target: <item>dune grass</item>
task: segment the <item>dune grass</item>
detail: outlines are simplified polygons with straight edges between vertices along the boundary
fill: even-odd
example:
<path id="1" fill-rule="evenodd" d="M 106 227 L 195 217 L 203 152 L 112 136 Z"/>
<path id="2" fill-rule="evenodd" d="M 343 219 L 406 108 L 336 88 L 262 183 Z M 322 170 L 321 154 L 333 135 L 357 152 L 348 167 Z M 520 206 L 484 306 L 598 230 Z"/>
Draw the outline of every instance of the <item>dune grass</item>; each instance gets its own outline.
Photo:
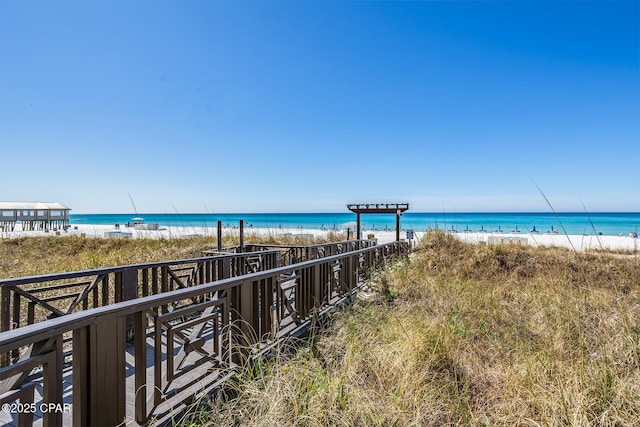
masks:
<path id="1" fill-rule="evenodd" d="M 16 277 L 100 268 L 138 263 L 155 262 L 201 257 L 204 250 L 217 248 L 217 238 L 201 236 L 169 239 L 118 239 L 88 238 L 77 236 L 49 236 L 45 237 L 27 237 L 8 239 L 0 239 L 0 278 Z M 246 233 L 244 243 L 304 245 L 325 242 L 319 240 L 293 236 L 284 236 L 269 235 L 263 236 Z M 238 236 L 223 236 L 222 246 L 238 245 Z M 328 241 L 337 241 L 346 239 L 344 233 L 333 233 L 328 236 Z"/>
<path id="2" fill-rule="evenodd" d="M 329 324 L 304 344 L 280 351 L 274 359 L 258 363 L 236 379 L 210 403 L 198 402 L 181 425 L 263 425 L 346 426 L 431 425 L 638 425 L 640 421 L 640 260 L 636 257 L 575 253 L 567 250 L 509 246 L 466 245 L 443 233 L 427 233 L 420 247 L 410 258 L 374 276 L 372 283 L 373 291 L 334 315 Z"/>

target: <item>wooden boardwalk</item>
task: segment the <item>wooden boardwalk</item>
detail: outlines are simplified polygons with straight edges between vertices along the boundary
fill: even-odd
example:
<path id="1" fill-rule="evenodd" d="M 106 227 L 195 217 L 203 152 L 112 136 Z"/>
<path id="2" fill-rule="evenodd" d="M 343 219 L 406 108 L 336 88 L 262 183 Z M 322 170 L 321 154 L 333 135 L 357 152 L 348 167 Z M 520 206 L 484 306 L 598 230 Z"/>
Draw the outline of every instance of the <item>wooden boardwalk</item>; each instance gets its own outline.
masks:
<path id="1" fill-rule="evenodd" d="M 386 245 L 371 246 L 286 266 L 262 269 L 263 265 L 255 264 L 243 274 L 190 286 L 175 286 L 174 289 L 67 314 L 0 333 L 0 352 L 3 356 L 0 378 L 0 402 L 15 412 L 0 411 L 0 423 L 8 425 L 115 425 L 124 422 L 128 425 L 143 425 L 156 419 L 170 423 L 191 400 L 208 394 L 247 359 L 310 325 L 314 317 L 351 297 L 360 284 L 369 277 L 371 270 L 408 251 L 407 244 L 397 242 Z M 138 270 L 135 276 L 150 285 L 154 276 L 162 286 L 162 274 L 143 273 L 145 267 Z M 177 273 L 170 274 L 164 276 L 188 282 Z M 228 268 L 232 264 L 229 257 L 225 257 Z M 192 269 L 187 277 L 196 277 Z M 126 276 L 115 281 L 125 283 Z"/>

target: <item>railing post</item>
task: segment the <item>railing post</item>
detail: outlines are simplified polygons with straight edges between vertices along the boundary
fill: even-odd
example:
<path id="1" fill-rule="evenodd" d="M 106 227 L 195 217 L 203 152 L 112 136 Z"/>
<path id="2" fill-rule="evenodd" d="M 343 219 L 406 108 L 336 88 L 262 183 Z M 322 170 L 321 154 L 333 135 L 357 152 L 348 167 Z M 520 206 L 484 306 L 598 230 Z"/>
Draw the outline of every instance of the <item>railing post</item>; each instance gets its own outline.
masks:
<path id="1" fill-rule="evenodd" d="M 311 272 L 310 276 L 312 277 L 312 281 L 311 285 L 313 298 L 313 304 L 312 302 L 314 308 L 320 308 L 322 304 L 322 285 L 320 272 L 321 268 L 321 264 L 314 264 L 311 268 Z"/>
<path id="2" fill-rule="evenodd" d="M 358 272 L 358 255 L 353 255 L 353 254 L 348 256 L 349 260 L 348 270 L 350 278 L 351 284 L 351 290 L 355 289 L 359 285 Z"/>
<path id="3" fill-rule="evenodd" d="M 344 270 L 341 277 L 344 284 L 343 290 L 345 294 L 350 296 L 354 286 L 353 262 L 352 255 L 348 255 L 343 258 L 343 266 Z"/>
<path id="4" fill-rule="evenodd" d="M 231 258 L 225 258 L 222 262 L 223 269 L 222 270 L 222 275 L 221 279 L 232 277 L 231 260 Z"/>
<path id="5" fill-rule="evenodd" d="M 232 361 L 235 363 L 243 363 L 245 358 L 248 354 L 252 345 L 256 343 L 256 335 L 258 332 L 257 322 L 259 321 L 257 308 L 258 302 L 256 298 L 257 294 L 254 290 L 254 285 L 253 281 L 244 281 L 228 290 L 230 305 L 232 340 Z"/>
<path id="6" fill-rule="evenodd" d="M 121 424 L 125 420 L 126 412 L 125 345 L 125 319 L 114 314 L 97 317 L 95 324 L 74 331 L 73 360 L 73 367 L 74 425 L 112 426 Z"/>
<path id="7" fill-rule="evenodd" d="M 0 293 L 0 333 L 11 329 L 10 321 L 11 323 L 10 310 L 11 294 L 9 286 L 2 286 Z M 8 366 L 9 362 L 9 353 L 2 353 L 0 356 L 0 367 Z"/>
<path id="8" fill-rule="evenodd" d="M 52 362 L 44 365 L 43 370 L 44 385 L 43 390 L 43 404 L 61 404 L 63 400 L 63 386 L 62 382 L 63 376 L 63 343 L 62 334 L 55 339 L 53 344 L 52 357 Z M 44 425 L 51 425 L 62 426 L 63 414 L 57 411 L 43 413 L 43 419 Z"/>
<path id="9" fill-rule="evenodd" d="M 147 314 L 143 311 L 135 313 L 135 336 L 134 340 L 135 362 L 135 410 L 136 422 L 140 424 L 145 424 L 148 419 L 148 414 L 147 401 L 148 401 L 146 364 L 147 356 L 146 330 L 147 328 Z"/>
<path id="10" fill-rule="evenodd" d="M 4 332 L 10 330 L 11 328 L 10 324 L 11 320 L 10 312 L 11 298 L 11 290 L 9 286 L 3 286 L 1 289 L 0 314 L 0 331 Z"/>
<path id="11" fill-rule="evenodd" d="M 90 367 L 89 362 L 89 327 L 84 327 L 73 331 L 73 406 L 73 423 L 74 427 L 89 426 L 89 400 L 88 396 Z"/>
<path id="12" fill-rule="evenodd" d="M 255 341 L 255 336 L 258 330 L 256 327 L 257 314 L 257 301 L 255 289 L 253 281 L 244 281 L 240 287 L 240 292 L 239 311 L 241 319 L 240 328 L 245 337 L 247 344 L 253 344 Z"/>
<path id="13" fill-rule="evenodd" d="M 125 268 L 120 274 L 120 291 L 121 301 L 126 301 L 138 298 L 138 270 L 135 268 Z M 127 341 L 132 341 L 134 336 L 134 315 L 129 315 L 126 319 L 126 333 Z"/>
<path id="14" fill-rule="evenodd" d="M 229 334 L 229 356 L 232 363 L 238 364 L 242 363 L 241 350 L 242 344 L 240 341 L 240 334 L 238 322 L 241 321 L 240 318 L 239 308 L 240 304 L 240 293 L 238 285 L 226 290 L 228 296 L 229 318 L 228 330 Z"/>
<path id="15" fill-rule="evenodd" d="M 259 292 L 260 310 L 259 339 L 262 340 L 266 339 L 268 340 L 274 338 L 273 321 L 273 306 L 274 284 L 275 280 L 274 277 L 269 277 L 260 281 Z"/>

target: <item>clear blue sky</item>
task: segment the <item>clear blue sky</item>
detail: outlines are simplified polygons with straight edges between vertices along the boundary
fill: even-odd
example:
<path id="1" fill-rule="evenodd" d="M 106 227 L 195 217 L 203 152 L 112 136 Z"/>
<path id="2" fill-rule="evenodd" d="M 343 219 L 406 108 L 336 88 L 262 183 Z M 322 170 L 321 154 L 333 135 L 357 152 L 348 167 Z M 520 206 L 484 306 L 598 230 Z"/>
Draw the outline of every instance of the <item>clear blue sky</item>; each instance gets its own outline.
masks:
<path id="1" fill-rule="evenodd" d="M 549 211 L 536 183 L 558 211 L 594 211 L 640 211 L 640 1 L 359 2 L 65 1 L 0 0 L 0 201 L 56 201 L 73 208 L 72 213 L 132 212 L 130 193 L 139 212 L 344 212 L 346 202 L 410 202 L 412 211 Z"/>

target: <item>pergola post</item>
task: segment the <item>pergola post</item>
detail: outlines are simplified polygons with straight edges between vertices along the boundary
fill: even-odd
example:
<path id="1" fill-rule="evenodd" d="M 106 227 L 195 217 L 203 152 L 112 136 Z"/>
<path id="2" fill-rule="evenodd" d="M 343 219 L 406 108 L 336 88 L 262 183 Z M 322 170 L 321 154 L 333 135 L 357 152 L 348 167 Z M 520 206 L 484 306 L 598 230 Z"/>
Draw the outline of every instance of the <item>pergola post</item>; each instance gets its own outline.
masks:
<path id="1" fill-rule="evenodd" d="M 399 242 L 400 240 L 400 221 L 401 211 L 399 210 L 397 210 L 396 215 L 396 241 Z"/>
<path id="2" fill-rule="evenodd" d="M 358 211 L 357 216 L 357 231 L 356 240 L 361 240 L 361 221 L 360 214 Z"/>

